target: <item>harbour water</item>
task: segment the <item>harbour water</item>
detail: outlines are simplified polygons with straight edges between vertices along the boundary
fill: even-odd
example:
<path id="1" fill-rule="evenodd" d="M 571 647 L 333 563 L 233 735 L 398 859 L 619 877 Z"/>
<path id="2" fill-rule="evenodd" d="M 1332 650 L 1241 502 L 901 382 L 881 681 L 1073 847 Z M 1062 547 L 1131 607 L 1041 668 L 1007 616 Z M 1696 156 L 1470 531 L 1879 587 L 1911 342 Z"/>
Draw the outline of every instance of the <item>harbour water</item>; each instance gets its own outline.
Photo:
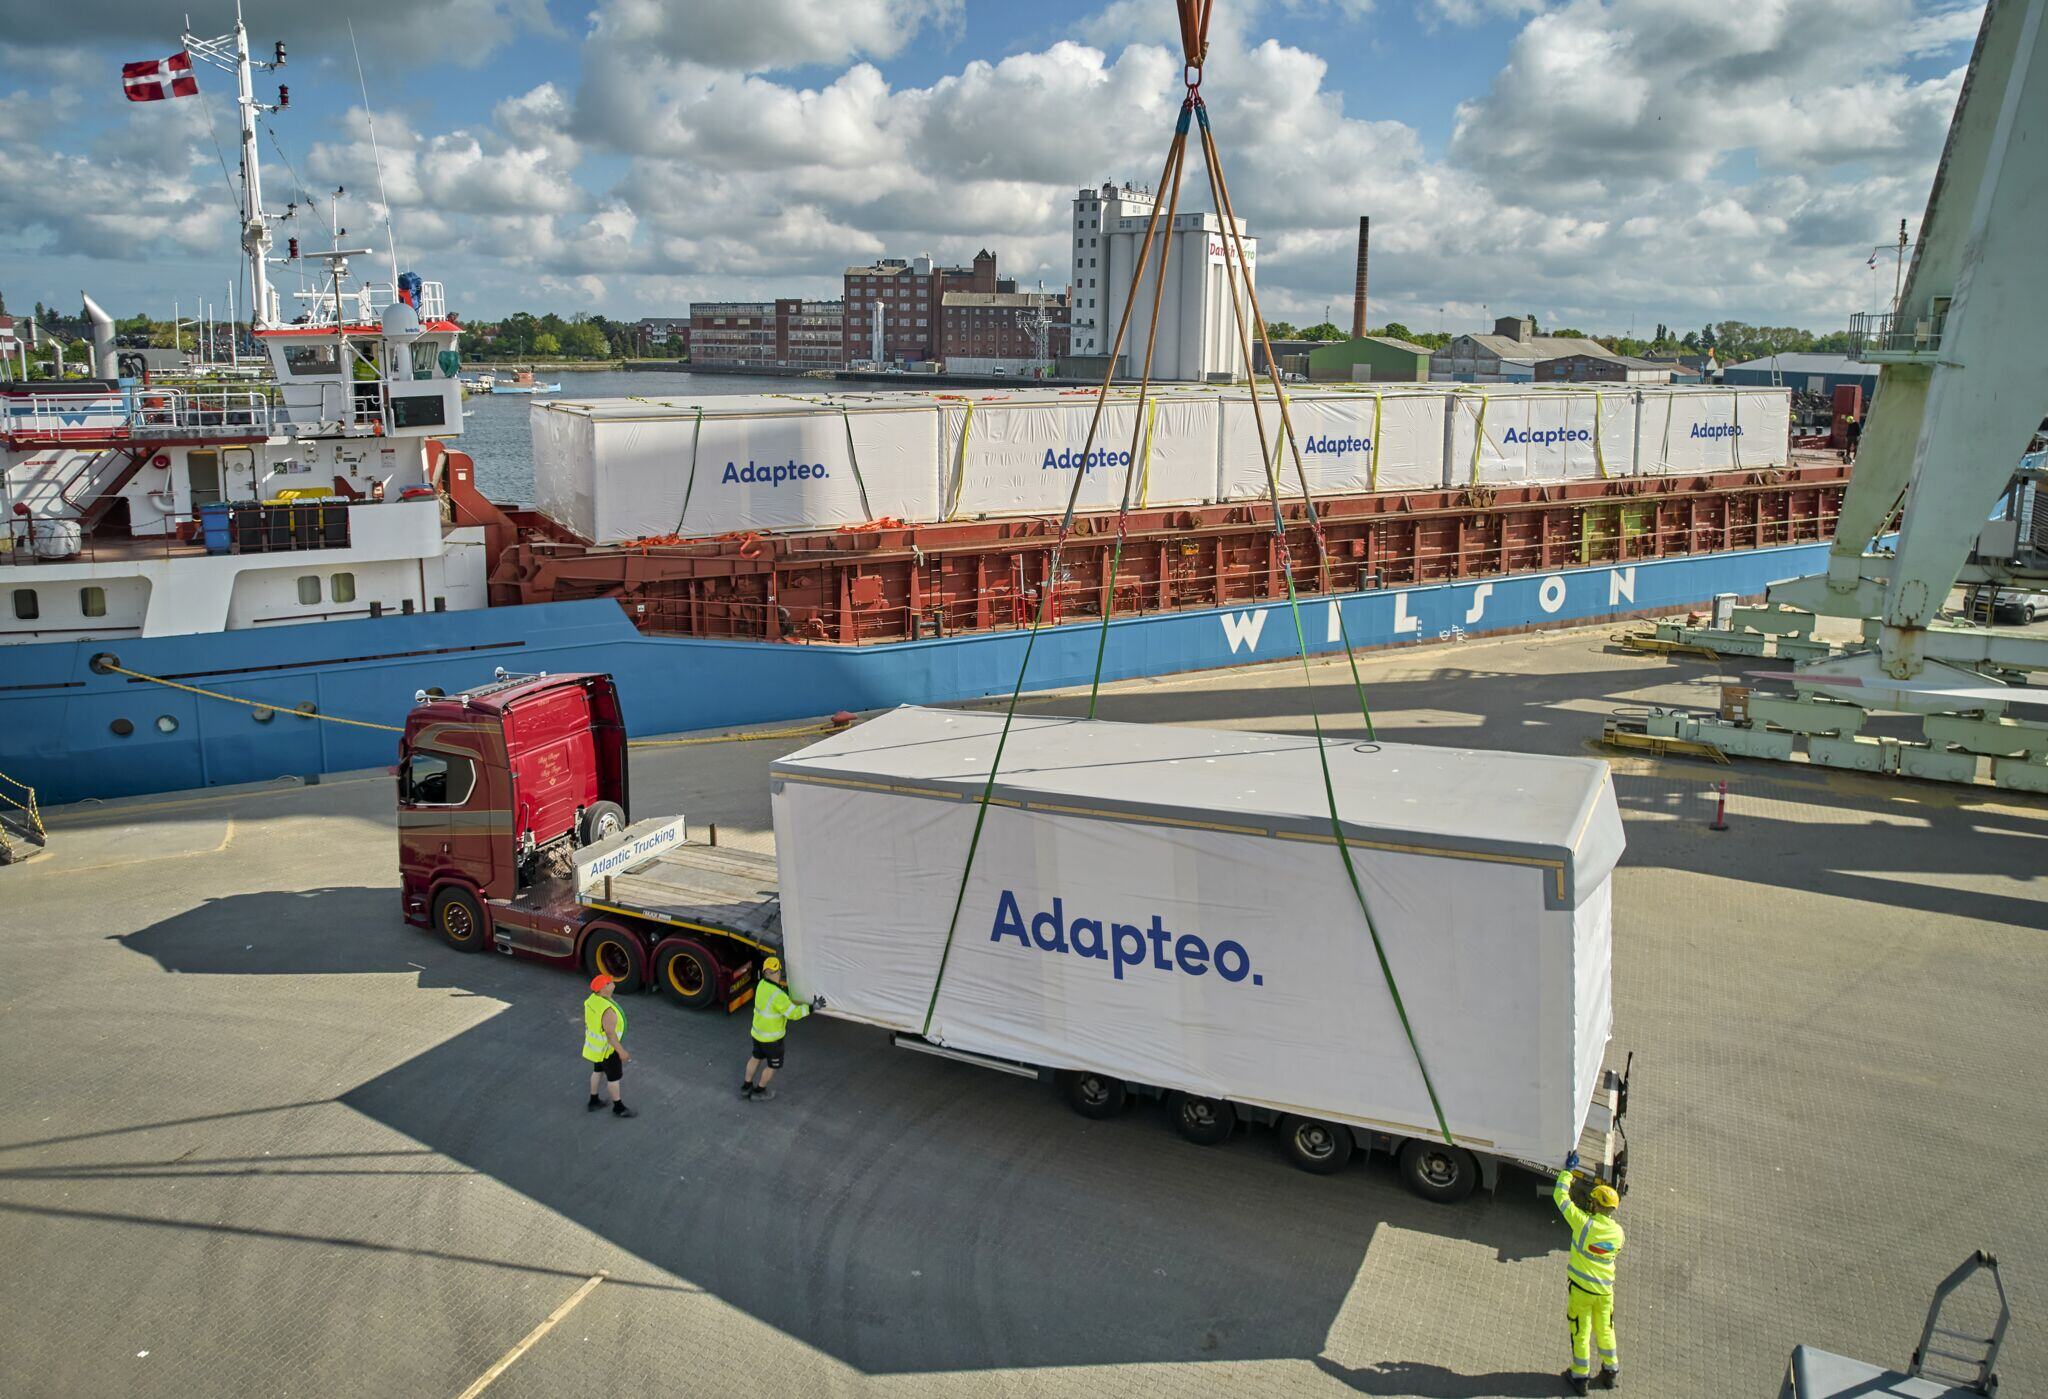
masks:
<path id="1" fill-rule="evenodd" d="M 524 503 L 532 499 L 532 441 L 529 414 L 534 398 L 524 395 L 476 394 L 464 398 L 465 423 L 456 445 L 475 459 L 480 486 L 492 500 Z M 781 393 L 816 394 L 840 387 L 828 381 L 798 377 L 765 377 L 677 372 L 550 371 L 536 377 L 562 384 L 561 398 L 694 398 L 717 395 Z M 486 366 L 470 366 L 465 372 L 487 372 Z"/>

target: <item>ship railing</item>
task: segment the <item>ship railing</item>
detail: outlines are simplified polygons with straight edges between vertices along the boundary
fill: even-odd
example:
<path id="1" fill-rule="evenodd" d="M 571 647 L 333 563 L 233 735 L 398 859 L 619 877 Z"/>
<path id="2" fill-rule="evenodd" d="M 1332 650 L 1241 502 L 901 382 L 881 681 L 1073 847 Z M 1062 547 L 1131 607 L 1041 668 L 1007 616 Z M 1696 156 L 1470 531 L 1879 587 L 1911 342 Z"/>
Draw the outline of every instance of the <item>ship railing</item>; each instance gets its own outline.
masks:
<path id="1" fill-rule="evenodd" d="M 129 422 L 131 434 L 140 437 L 189 436 L 198 432 L 217 432 L 234 436 L 270 436 L 279 428 L 279 406 L 274 391 L 265 388 L 247 389 L 216 389 L 144 388 L 131 393 L 132 409 Z"/>
<path id="2" fill-rule="evenodd" d="M 336 294 L 331 290 L 308 290 L 295 294 L 308 305 L 302 325 L 329 326 L 337 323 L 360 324 L 380 321 L 384 311 L 401 300 L 395 283 L 387 282 L 365 282 L 360 288 L 340 292 L 338 314 Z M 437 281 L 422 282 L 415 309 L 421 321 L 447 319 L 445 286 Z"/>
<path id="3" fill-rule="evenodd" d="M 1863 313 L 1850 316 L 1848 357 L 1866 363 L 1932 363 L 1939 357 L 1947 309 L 1946 299 L 1937 299 L 1934 312 L 1926 317 L 1908 318 L 1895 313 Z"/>

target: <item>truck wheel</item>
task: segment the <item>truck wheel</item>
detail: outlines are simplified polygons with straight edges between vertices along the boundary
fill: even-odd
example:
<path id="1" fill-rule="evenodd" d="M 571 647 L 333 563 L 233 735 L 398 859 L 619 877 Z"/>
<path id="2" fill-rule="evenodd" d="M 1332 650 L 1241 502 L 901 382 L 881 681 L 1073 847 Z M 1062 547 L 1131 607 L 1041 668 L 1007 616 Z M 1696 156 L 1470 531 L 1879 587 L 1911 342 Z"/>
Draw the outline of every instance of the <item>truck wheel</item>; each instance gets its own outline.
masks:
<path id="1" fill-rule="evenodd" d="M 1187 1141 L 1204 1146 L 1221 1144 L 1229 1139 L 1236 1124 L 1235 1108 L 1227 1101 L 1183 1093 L 1175 1093 L 1169 1098 L 1168 1109 L 1176 1129 Z"/>
<path id="2" fill-rule="evenodd" d="M 608 801 L 598 801 L 586 808 L 580 819 L 577 833 L 579 846 L 589 846 L 624 830 L 627 824 L 624 811 L 619 805 Z"/>
<path id="3" fill-rule="evenodd" d="M 1334 1174 L 1347 1163 L 1353 1151 L 1353 1139 L 1349 1127 L 1312 1118 L 1290 1115 L 1282 1119 L 1280 1125 L 1283 1146 L 1290 1160 L 1300 1169 L 1317 1174 Z"/>
<path id="4" fill-rule="evenodd" d="M 630 994 L 640 991 L 645 985 L 644 952 L 637 939 L 622 929 L 614 926 L 601 924 L 591 929 L 584 944 L 583 959 L 585 970 L 593 976 L 601 973 L 614 977 L 619 993 Z"/>
<path id="5" fill-rule="evenodd" d="M 699 943 L 689 939 L 677 939 L 664 942 L 656 948 L 654 958 L 656 987 L 673 995 L 684 1007 L 699 1008 L 712 1004 L 718 997 L 721 978 L 719 964 L 709 950 Z"/>
<path id="6" fill-rule="evenodd" d="M 1075 1111 L 1085 1117 L 1099 1120 L 1114 1116 L 1123 1109 L 1128 1100 L 1128 1091 L 1122 1080 L 1092 1071 L 1067 1071 L 1064 1085 L 1066 1097 Z"/>
<path id="7" fill-rule="evenodd" d="M 1471 1194 L 1479 1178 L 1478 1164 L 1469 1151 L 1444 1143 L 1409 1140 L 1398 1153 L 1400 1170 L 1408 1187 L 1423 1198 L 1439 1203 L 1456 1203 Z"/>
<path id="8" fill-rule="evenodd" d="M 491 939 L 488 920 L 479 902 L 471 892 L 458 886 L 444 888 L 434 896 L 432 908 L 432 926 L 437 929 L 452 948 L 461 952 L 481 951 Z"/>

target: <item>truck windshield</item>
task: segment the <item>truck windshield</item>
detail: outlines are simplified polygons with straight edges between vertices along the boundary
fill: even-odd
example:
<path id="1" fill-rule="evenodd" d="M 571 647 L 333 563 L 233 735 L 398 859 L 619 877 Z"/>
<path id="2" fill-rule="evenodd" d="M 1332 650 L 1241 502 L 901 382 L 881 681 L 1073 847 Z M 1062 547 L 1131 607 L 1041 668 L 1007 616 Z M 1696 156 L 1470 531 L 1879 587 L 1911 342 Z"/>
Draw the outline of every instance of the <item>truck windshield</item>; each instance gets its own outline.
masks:
<path id="1" fill-rule="evenodd" d="M 425 752 L 414 752 L 406 767 L 405 799 L 408 804 L 435 806 L 462 804 L 471 792 L 474 780 L 474 767 L 468 759 Z"/>

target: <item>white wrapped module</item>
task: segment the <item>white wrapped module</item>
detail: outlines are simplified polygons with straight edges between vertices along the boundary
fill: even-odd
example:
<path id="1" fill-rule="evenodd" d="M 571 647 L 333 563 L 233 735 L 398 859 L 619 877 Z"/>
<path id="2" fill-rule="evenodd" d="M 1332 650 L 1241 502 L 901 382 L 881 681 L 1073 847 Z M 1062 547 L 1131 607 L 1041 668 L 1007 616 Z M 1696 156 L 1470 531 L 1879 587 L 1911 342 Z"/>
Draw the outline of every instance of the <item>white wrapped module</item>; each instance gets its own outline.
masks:
<path id="1" fill-rule="evenodd" d="M 1141 413 L 1135 396 L 1117 395 L 1104 409 L 1091 446 L 1087 435 L 1095 410 L 1095 394 L 1084 391 L 949 402 L 944 413 L 949 482 L 946 519 L 1015 514 L 1057 514 L 1066 508 L 1077 469 L 1085 473 L 1077 508 L 1083 511 L 1116 510 L 1122 497 L 1129 472 L 1132 507 L 1203 504 L 1216 498 L 1219 403 L 1213 394 L 1168 392 L 1148 398 Z"/>
<path id="2" fill-rule="evenodd" d="M 1790 432 L 1789 391 L 1785 389 L 1676 388 L 1643 395 L 1640 428 L 1642 471 L 1646 474 L 1687 474 L 1783 467 L 1789 462 Z"/>
<path id="3" fill-rule="evenodd" d="M 694 400 L 544 401 L 532 405 L 536 499 L 541 510 L 595 544 L 661 535 L 712 537 L 729 532 L 827 530 L 884 516 L 920 521 L 936 519 L 939 505 L 938 409 L 925 395 L 904 395 L 892 402 L 735 395 Z"/>
<path id="4" fill-rule="evenodd" d="M 1443 483 L 1445 396 L 1441 392 L 1376 390 L 1333 391 L 1290 391 L 1287 410 L 1302 450 L 1300 462 L 1315 496 L 1439 488 Z M 1269 393 L 1261 393 L 1256 414 L 1249 394 L 1234 391 L 1223 403 L 1223 500 L 1266 499 L 1269 485 L 1261 461 L 1258 417 L 1264 418 L 1266 450 L 1278 454 L 1280 495 L 1297 498 L 1302 487 L 1290 453 L 1282 446 L 1278 406 Z"/>
<path id="5" fill-rule="evenodd" d="M 968 845 L 1001 723 L 1000 715 L 904 707 L 776 762 L 772 782 L 785 945 L 797 994 L 825 994 L 833 1013 L 970 1051 L 1054 1068 L 1088 1068 L 1151 1085 L 1415 1136 L 1434 1134 L 1434 1116 L 1331 833 L 1313 738 L 1033 717 L 1015 721 L 971 875 L 961 891 Z M 1347 841 L 1450 1128 L 1465 1145 L 1502 1156 L 1555 1166 L 1576 1145 L 1598 1079 L 1610 1029 L 1610 880 L 1624 837 L 1604 762 L 1348 741 L 1328 747 Z"/>
<path id="6" fill-rule="evenodd" d="M 1462 388 L 1451 392 L 1449 411 L 1452 417 L 1448 471 L 1449 485 L 1522 485 L 1635 474 L 1634 449 L 1638 390 L 1618 385 L 1611 389 L 1592 388 L 1498 389 L 1490 387 Z"/>

